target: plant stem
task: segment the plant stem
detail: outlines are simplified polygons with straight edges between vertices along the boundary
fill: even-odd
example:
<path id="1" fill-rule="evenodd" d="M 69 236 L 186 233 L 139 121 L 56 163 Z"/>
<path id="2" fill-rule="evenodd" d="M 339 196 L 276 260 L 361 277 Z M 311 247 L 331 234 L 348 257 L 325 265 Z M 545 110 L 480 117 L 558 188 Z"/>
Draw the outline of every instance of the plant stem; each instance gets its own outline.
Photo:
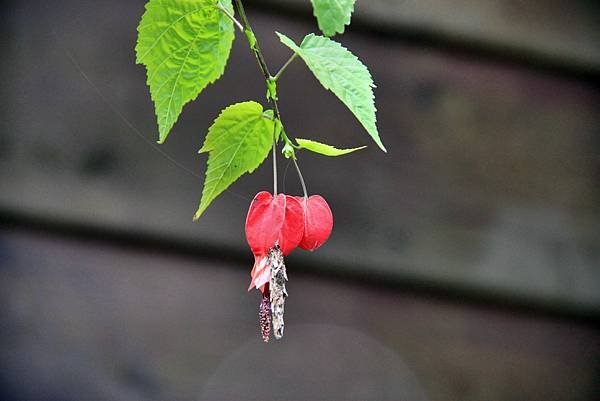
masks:
<path id="1" fill-rule="evenodd" d="M 255 43 L 251 44 L 251 48 L 254 53 L 257 60 L 262 73 L 266 80 L 270 79 L 271 75 L 257 41 Z M 248 31 L 254 38 L 254 34 L 248 19 L 246 15 L 244 7 L 241 0 L 235 0 L 236 4 L 241 20 L 243 26 L 245 31 Z"/>
<path id="2" fill-rule="evenodd" d="M 300 179 L 304 195 L 305 199 L 308 198 L 306 186 L 301 172 L 296 160 L 293 157 L 291 158 L 293 162 L 297 172 Z"/>
<path id="3" fill-rule="evenodd" d="M 281 75 L 291 63 L 297 56 L 297 53 L 294 52 L 292 55 L 281 68 L 276 74 L 274 78 L 275 82 L 276 80 L 277 82 Z"/>
<path id="4" fill-rule="evenodd" d="M 270 72 L 246 14 L 242 1 L 243 0 L 235 0 L 236 7 L 240 18 L 243 29 L 251 49 L 254 53 L 260 69 L 268 86 L 269 81 L 276 81 L 277 79 L 285 69 L 296 57 L 296 53 L 294 53 L 274 78 Z M 277 161 L 276 154 L 277 150 L 275 133 L 274 131 L 272 152 L 273 156 L 273 166 L 274 196 L 277 195 Z M 268 100 L 272 103 L 274 111 L 274 118 L 281 123 L 281 116 L 277 100 L 278 99 L 272 97 Z M 297 163 L 296 160 L 293 160 L 302 185 L 305 197 L 307 197 L 306 185 Z"/>
<path id="5" fill-rule="evenodd" d="M 277 151 L 276 146 L 276 142 L 277 141 L 273 140 L 272 148 L 272 152 L 273 158 L 272 156 L 273 162 L 273 191 L 275 197 L 277 194 L 277 162 L 276 153 Z"/>
<path id="6" fill-rule="evenodd" d="M 243 33 L 244 29 L 244 28 L 240 22 L 232 15 L 219 3 L 217 4 L 217 8 L 225 14 Z"/>
<path id="7" fill-rule="evenodd" d="M 255 56 L 261 71 L 266 81 L 269 81 L 272 77 L 258 43 L 254 35 L 252 28 L 246 15 L 244 7 L 241 0 L 235 0 L 236 6 L 243 26 L 243 30 L 246 35 L 249 45 Z M 273 196 L 277 195 L 277 159 L 276 155 L 277 151 L 275 133 L 274 131 L 272 151 L 273 159 Z M 274 118 L 281 121 L 281 117 L 276 99 L 271 99 L 274 109 Z"/>

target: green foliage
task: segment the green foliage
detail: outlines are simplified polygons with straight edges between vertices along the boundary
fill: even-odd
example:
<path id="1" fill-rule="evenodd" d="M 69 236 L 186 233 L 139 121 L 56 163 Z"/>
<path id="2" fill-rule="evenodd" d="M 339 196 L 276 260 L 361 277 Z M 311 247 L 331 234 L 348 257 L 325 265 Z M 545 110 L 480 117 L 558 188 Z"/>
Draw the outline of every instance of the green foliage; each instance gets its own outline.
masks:
<path id="1" fill-rule="evenodd" d="M 351 15 L 354 10 L 354 4 L 356 0 L 311 0 L 313 7 L 314 15 L 317 19 L 319 29 L 327 36 L 333 36 L 337 33 L 343 33 L 346 25 L 350 24 Z"/>
<path id="2" fill-rule="evenodd" d="M 136 47 L 137 63 L 146 65 L 147 71 L 147 81 L 155 107 L 159 130 L 159 143 L 163 143 L 180 114 L 184 105 L 195 98 L 209 84 L 214 82 L 222 75 L 229 56 L 234 36 L 233 22 L 218 8 L 216 0 L 150 0 L 146 5 L 146 9 L 138 28 L 138 39 Z M 220 5 L 233 14 L 232 0 L 220 1 Z"/>
<path id="3" fill-rule="evenodd" d="M 277 32 L 282 43 L 289 47 L 301 57 L 315 76 L 325 88 L 332 91 L 350 110 L 356 117 L 376 143 L 382 150 L 386 151 L 376 127 L 376 109 L 374 104 L 373 83 L 371 75 L 365 65 L 349 51 L 338 43 L 326 37 L 310 34 L 305 37 L 300 46 L 296 45 L 291 39 Z"/>
<path id="4" fill-rule="evenodd" d="M 366 146 L 356 147 L 357 148 L 339 149 L 332 146 L 308 139 L 296 138 L 296 141 L 301 149 L 305 149 L 322 155 L 329 156 L 339 156 L 351 153 L 355 151 L 360 150 L 366 148 Z"/>
<path id="5" fill-rule="evenodd" d="M 289 159 L 291 158 L 296 159 L 295 151 L 294 147 L 291 142 L 288 142 L 286 141 L 282 150 L 282 154 L 283 154 L 285 158 Z"/>
<path id="6" fill-rule="evenodd" d="M 258 102 L 248 101 L 232 105 L 223 110 L 209 129 L 203 146 L 198 153 L 209 152 L 206 175 L 200 206 L 194 217 L 194 221 L 198 219 L 214 199 L 246 172 L 251 173 L 264 161 L 270 151 L 275 131 L 275 122 L 267 116 L 271 113 L 263 112 L 263 108 Z"/>
<path id="7" fill-rule="evenodd" d="M 296 56 L 300 56 L 321 84 L 336 95 L 350 110 L 381 149 L 386 151 L 377 130 L 372 78 L 368 70 L 356 56 L 329 37 L 343 32 L 350 21 L 356 0 L 311 0 L 319 27 L 325 36 L 307 35 L 299 46 L 286 36 L 278 33 L 281 42 L 296 53 L 284 65 L 275 76 L 271 76 L 258 43 L 243 9 L 242 0 L 236 0 L 235 4 L 241 20 L 236 20 L 232 0 L 148 0 L 137 30 L 136 62 L 146 66 L 147 82 L 155 108 L 159 132 L 159 144 L 164 142 L 186 104 L 195 99 L 204 88 L 222 76 L 230 54 L 236 26 L 243 32 L 258 62 L 266 83 L 266 98 L 274 107 L 266 111 L 258 102 L 250 101 L 231 105 L 223 110 L 209 129 L 200 153 L 209 153 L 201 201 L 193 220 L 198 219 L 212 202 L 244 173 L 252 173 L 264 160 L 282 136 L 284 144 L 282 151 L 285 157 L 296 159 L 296 150 L 303 149 L 327 156 L 340 156 L 366 147 L 340 149 L 308 139 L 296 139 L 297 146 L 286 135 L 278 109 L 277 80 Z M 276 192 L 277 174 L 274 168 L 274 192 Z M 298 169 L 299 178 L 305 188 L 302 176 Z"/>

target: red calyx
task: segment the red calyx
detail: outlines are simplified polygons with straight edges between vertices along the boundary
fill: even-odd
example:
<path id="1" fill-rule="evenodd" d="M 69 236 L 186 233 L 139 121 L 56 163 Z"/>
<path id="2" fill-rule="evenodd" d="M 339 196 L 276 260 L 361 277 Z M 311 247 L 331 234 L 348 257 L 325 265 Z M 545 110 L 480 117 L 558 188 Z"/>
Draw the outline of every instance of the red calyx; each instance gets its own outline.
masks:
<path id="1" fill-rule="evenodd" d="M 255 256 L 265 256 L 278 239 L 284 222 L 286 202 L 285 196 L 282 193 L 274 197 L 266 191 L 262 191 L 255 196 L 250 206 L 246 220 L 245 229 L 247 241 L 252 251 Z"/>
<path id="2" fill-rule="evenodd" d="M 268 252 L 274 245 L 278 239 L 284 221 L 286 200 L 284 195 L 278 195 L 274 197 L 268 192 L 262 191 L 257 194 L 251 203 L 246 220 L 245 229 L 247 241 L 255 257 L 255 262 L 251 274 L 251 281 L 248 291 L 254 287 L 258 288 L 263 294 L 267 291 L 265 284 L 269 282 L 270 278 L 270 267 L 268 261 Z"/>
<path id="3" fill-rule="evenodd" d="M 307 198 L 301 197 L 297 197 L 302 203 L 304 211 L 304 233 L 299 245 L 303 249 L 310 251 L 314 251 L 326 242 L 332 232 L 333 224 L 333 216 L 328 204 L 321 195 L 313 195 Z"/>
<path id="4" fill-rule="evenodd" d="M 299 246 L 303 249 L 313 251 L 325 243 L 331 234 L 333 226 L 333 218 L 332 213 L 326 201 L 320 195 L 313 195 L 307 198 L 279 194 L 274 197 L 268 192 L 262 191 L 257 194 L 250 205 L 246 221 L 245 230 L 248 243 L 255 257 L 255 262 L 251 274 L 252 279 L 249 290 L 256 286 L 263 294 L 267 292 L 270 276 L 269 251 L 278 244 L 282 252 L 286 256 Z"/>
<path id="5" fill-rule="evenodd" d="M 252 280 L 249 289 L 256 287 L 264 294 L 267 290 L 265 285 L 270 279 L 270 267 L 268 261 L 268 253 L 271 248 L 278 244 L 282 252 L 286 256 L 296 248 L 303 236 L 304 228 L 304 214 L 303 205 L 295 197 L 279 194 L 274 197 L 269 193 L 264 191 L 257 194 L 250 205 L 246 221 L 245 230 L 248 243 L 255 257 L 255 263 L 251 273 Z"/>
<path id="6" fill-rule="evenodd" d="M 293 196 L 285 195 L 286 201 L 284 222 L 282 226 L 278 240 L 279 245 L 284 256 L 289 255 L 299 244 L 302 239 L 304 232 L 304 209 L 302 203 Z"/>

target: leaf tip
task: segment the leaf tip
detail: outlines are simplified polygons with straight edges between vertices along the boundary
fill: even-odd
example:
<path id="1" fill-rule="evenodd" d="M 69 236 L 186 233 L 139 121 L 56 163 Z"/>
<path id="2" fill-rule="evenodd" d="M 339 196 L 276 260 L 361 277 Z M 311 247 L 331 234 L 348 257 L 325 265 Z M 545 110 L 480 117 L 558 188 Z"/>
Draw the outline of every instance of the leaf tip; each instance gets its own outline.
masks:
<path id="1" fill-rule="evenodd" d="M 166 140 L 168 135 L 168 130 L 166 133 L 162 130 L 159 129 L 159 138 L 157 141 L 158 144 L 164 144 Z"/>
<path id="2" fill-rule="evenodd" d="M 200 216 L 201 217 L 205 210 L 205 206 L 203 209 L 202 205 L 196 212 L 194 215 L 192 220 L 195 222 L 199 220 Z"/>

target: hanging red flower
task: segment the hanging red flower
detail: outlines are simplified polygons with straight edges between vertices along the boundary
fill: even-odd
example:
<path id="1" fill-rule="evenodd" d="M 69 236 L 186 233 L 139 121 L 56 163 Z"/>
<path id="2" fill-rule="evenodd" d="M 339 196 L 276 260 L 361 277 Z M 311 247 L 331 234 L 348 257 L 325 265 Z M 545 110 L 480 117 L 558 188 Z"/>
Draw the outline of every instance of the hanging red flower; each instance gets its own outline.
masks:
<path id="1" fill-rule="evenodd" d="M 270 271 L 268 264 L 268 252 L 273 248 L 279 237 L 285 216 L 285 208 L 286 200 L 285 196 L 281 194 L 274 197 L 268 192 L 263 191 L 258 193 L 253 200 L 250 206 L 246 220 L 245 229 L 247 241 L 254 255 L 255 259 L 254 265 L 251 274 L 252 279 L 248 291 L 254 287 L 258 289 L 265 295 L 266 284 L 270 279 Z"/>
<path id="2" fill-rule="evenodd" d="M 277 245 L 285 257 L 290 254 L 298 245 L 303 237 L 304 227 L 304 211 L 301 202 L 297 199 L 291 196 L 280 194 L 274 197 L 269 193 L 264 191 L 257 194 L 252 202 L 248 212 L 245 228 L 247 241 L 255 257 L 255 262 L 251 274 L 252 279 L 249 289 L 256 288 L 265 294 L 266 284 L 270 279 L 270 269 L 267 268 L 269 252 Z"/>
<path id="3" fill-rule="evenodd" d="M 250 205 L 246 221 L 245 230 L 248 243 L 254 255 L 255 260 L 251 275 L 251 280 L 248 290 L 255 288 L 262 292 L 263 297 L 259 310 L 259 319 L 263 340 L 268 343 L 271 329 L 277 339 L 282 338 L 284 327 L 283 315 L 285 299 L 288 295 L 284 284 L 288 281 L 284 258 L 297 247 L 312 251 L 321 246 L 332 233 L 333 219 L 330 208 L 321 196 L 315 195 L 308 198 L 279 194 L 274 197 L 269 193 L 264 191 L 257 194 Z"/>

